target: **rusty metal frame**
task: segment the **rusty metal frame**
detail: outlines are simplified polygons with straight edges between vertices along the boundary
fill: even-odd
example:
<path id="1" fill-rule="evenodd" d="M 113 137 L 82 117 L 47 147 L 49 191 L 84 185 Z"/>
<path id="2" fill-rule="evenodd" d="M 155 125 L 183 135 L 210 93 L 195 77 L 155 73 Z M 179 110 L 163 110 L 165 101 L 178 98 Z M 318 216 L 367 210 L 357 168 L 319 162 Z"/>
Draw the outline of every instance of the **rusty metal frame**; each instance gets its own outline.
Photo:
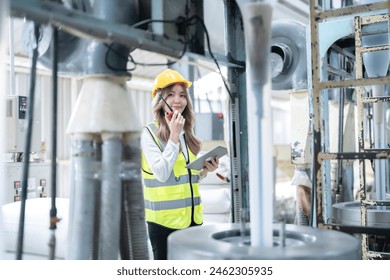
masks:
<path id="1" fill-rule="evenodd" d="M 312 197 L 313 205 L 312 214 L 317 215 L 311 218 L 311 226 L 330 229 L 323 217 L 324 197 L 323 198 L 324 183 L 323 179 L 324 177 L 323 162 L 328 160 L 337 159 L 345 160 L 352 159 L 359 160 L 360 197 L 361 211 L 361 227 L 367 227 L 367 206 L 390 205 L 389 201 L 379 201 L 367 200 L 366 196 L 365 175 L 365 159 L 386 159 L 390 158 L 390 149 L 365 149 L 363 135 L 363 120 L 364 115 L 363 105 L 366 103 L 381 102 L 389 102 L 390 98 L 386 97 L 374 98 L 369 98 L 363 97 L 364 90 L 363 85 L 384 84 L 390 83 L 390 77 L 367 78 L 363 77 L 363 65 L 362 54 L 365 52 L 371 52 L 389 49 L 388 45 L 384 46 L 370 47 L 363 48 L 361 45 L 362 25 L 370 24 L 379 22 L 388 21 L 388 14 L 373 15 L 365 16 L 355 16 L 354 20 L 355 34 L 355 78 L 350 80 L 330 81 L 322 81 L 320 75 L 322 59 L 319 54 L 319 22 L 328 18 L 337 17 L 390 8 L 390 0 L 385 3 L 379 3 L 354 6 L 340 9 L 330 10 L 322 10 L 317 0 L 310 1 L 310 23 L 312 75 L 311 80 L 311 84 L 313 123 L 312 145 L 313 155 Z M 323 128 L 323 123 L 321 111 L 321 103 L 322 91 L 326 89 L 348 87 L 348 86 L 355 87 L 357 100 L 358 122 L 358 129 L 359 133 L 358 140 L 359 152 L 355 153 L 327 153 L 322 150 L 323 141 L 321 131 Z M 370 251 L 368 245 L 368 234 L 362 233 L 362 259 L 380 258 L 386 254 Z"/>

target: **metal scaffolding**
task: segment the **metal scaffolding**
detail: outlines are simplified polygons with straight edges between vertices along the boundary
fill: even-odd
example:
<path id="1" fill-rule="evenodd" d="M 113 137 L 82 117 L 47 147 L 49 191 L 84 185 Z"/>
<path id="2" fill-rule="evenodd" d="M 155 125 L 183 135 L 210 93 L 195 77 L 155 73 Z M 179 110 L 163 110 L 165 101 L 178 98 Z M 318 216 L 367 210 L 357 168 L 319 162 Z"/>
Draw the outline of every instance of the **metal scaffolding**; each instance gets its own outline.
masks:
<path id="1" fill-rule="evenodd" d="M 390 77 L 386 68 L 386 75 L 371 77 L 366 74 L 362 54 L 389 50 L 388 41 L 385 45 L 362 46 L 362 35 L 388 33 L 388 3 L 385 2 L 353 6 L 348 6 L 332 9 L 332 1 L 314 1 L 310 2 L 310 24 L 312 75 L 310 83 L 311 95 L 313 146 L 312 145 L 313 161 L 312 179 L 313 183 L 312 197 L 313 205 L 311 223 L 314 227 L 326 228 L 330 229 L 331 216 L 329 208 L 337 199 L 331 189 L 331 162 L 336 162 L 342 167 L 344 162 L 358 161 L 359 182 L 360 186 L 358 199 L 360 203 L 361 221 L 362 259 L 381 258 L 389 254 L 374 251 L 369 249 L 367 230 L 369 224 L 367 212 L 370 207 L 385 207 L 390 205 L 390 201 L 376 198 L 372 199 L 367 196 L 367 182 L 366 178 L 367 170 L 367 161 L 378 162 L 384 162 L 387 167 L 390 154 L 390 148 L 367 147 L 364 138 L 367 133 L 366 121 L 370 116 L 365 108 L 375 103 L 389 102 L 390 98 L 386 96 L 367 96 L 365 87 L 380 85 L 384 86 L 390 82 Z M 344 101 L 347 96 L 348 89 L 353 89 L 355 94 L 357 127 L 357 146 L 356 151 L 344 151 L 342 141 L 338 141 L 338 151 L 330 151 L 329 144 L 330 131 L 328 100 L 331 98 L 331 93 L 335 93 L 339 107 L 344 106 Z M 339 120 L 339 132 L 342 132 L 344 112 L 340 109 Z M 336 187 L 341 185 L 340 181 L 344 176 L 338 176 L 335 183 Z M 379 23 L 384 23 L 386 27 L 371 28 Z M 343 40 L 335 43 L 342 36 Z M 326 32 L 332 30 L 332 35 Z M 335 27 L 341 29 L 335 31 Z M 340 133 L 339 138 L 343 139 Z"/>

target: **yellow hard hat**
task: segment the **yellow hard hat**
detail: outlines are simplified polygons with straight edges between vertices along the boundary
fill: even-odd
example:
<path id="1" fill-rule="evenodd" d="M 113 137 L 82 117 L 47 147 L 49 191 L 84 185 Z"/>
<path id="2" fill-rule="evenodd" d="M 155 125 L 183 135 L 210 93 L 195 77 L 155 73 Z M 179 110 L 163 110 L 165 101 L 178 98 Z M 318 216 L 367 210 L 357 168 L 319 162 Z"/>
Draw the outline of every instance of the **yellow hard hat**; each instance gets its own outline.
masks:
<path id="1" fill-rule="evenodd" d="M 180 73 L 176 71 L 171 69 L 167 69 L 162 72 L 155 78 L 152 93 L 152 98 L 154 98 L 158 89 L 161 89 L 173 84 L 177 83 L 181 83 L 185 85 L 188 89 L 192 84 L 193 83 L 189 81 L 184 78 Z"/>

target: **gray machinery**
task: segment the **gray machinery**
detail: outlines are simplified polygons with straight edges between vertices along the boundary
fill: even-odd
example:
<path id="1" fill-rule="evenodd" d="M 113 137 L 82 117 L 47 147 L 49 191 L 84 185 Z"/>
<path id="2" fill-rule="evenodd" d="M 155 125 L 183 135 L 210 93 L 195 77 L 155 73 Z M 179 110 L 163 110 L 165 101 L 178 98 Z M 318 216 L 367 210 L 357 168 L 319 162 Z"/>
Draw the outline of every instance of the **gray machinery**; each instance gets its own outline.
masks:
<path id="1" fill-rule="evenodd" d="M 321 227 L 337 229 L 360 235 L 363 259 L 389 259 L 388 243 L 390 238 L 389 225 L 389 154 L 388 89 L 389 77 L 388 8 L 387 1 L 359 1 L 359 5 L 353 6 L 349 2 L 341 3 L 341 7 L 334 7 L 332 1 L 324 1 L 320 6 L 314 5 L 311 10 L 312 23 L 311 30 L 319 31 L 311 34 L 312 46 L 312 84 L 313 134 L 314 141 L 313 150 L 313 196 L 314 202 L 313 224 Z M 337 13 L 333 13 L 332 7 L 339 8 Z"/>
<path id="2" fill-rule="evenodd" d="M 59 61 L 60 70 L 72 74 L 76 73 L 83 76 L 84 82 L 67 130 L 72 136 L 72 180 L 68 259 L 116 259 L 120 256 L 127 259 L 147 259 L 146 229 L 143 214 L 142 190 L 139 171 L 138 137 L 140 128 L 125 89 L 125 81 L 129 78 L 126 68 L 128 54 L 135 47 L 180 59 L 184 56 L 216 60 L 210 49 L 205 55 L 205 31 L 201 24 L 191 25 L 183 33 L 183 19 L 198 20 L 202 19 L 203 1 L 172 1 L 151 1 L 150 19 L 144 20 L 137 12 L 148 10 L 137 6 L 150 1 L 84 1 L 82 7 L 76 6 L 80 1 L 64 1 L 67 7 L 52 2 L 32 0 L 26 6 L 23 0 L 14 0 L 10 2 L 13 16 L 25 16 L 39 23 L 49 23 L 56 27 L 60 26 L 64 38 Z M 183 230 L 173 234 L 169 240 L 169 258 L 174 259 L 196 258 L 233 259 L 263 258 L 288 259 L 356 259 L 360 256 L 358 239 L 344 233 L 290 225 L 274 230 L 278 225 L 273 224 L 273 182 L 272 141 L 269 137 L 270 125 L 270 100 L 269 58 L 272 6 L 268 1 L 231 1 L 225 1 L 228 55 L 219 59 L 228 66 L 229 94 L 231 98 L 231 132 L 230 138 L 232 159 L 232 191 L 234 199 L 234 224 L 198 227 Z M 205 237 L 202 241 L 208 248 L 189 242 L 186 234 Z M 175 20 L 175 25 L 154 23 L 162 19 Z M 250 226 L 246 227 L 247 217 L 242 214 L 250 209 Z M 139 28 L 152 22 L 152 29 L 146 30 Z M 245 36 L 245 53 L 241 47 Z M 57 48 L 54 43 L 50 48 Z"/>

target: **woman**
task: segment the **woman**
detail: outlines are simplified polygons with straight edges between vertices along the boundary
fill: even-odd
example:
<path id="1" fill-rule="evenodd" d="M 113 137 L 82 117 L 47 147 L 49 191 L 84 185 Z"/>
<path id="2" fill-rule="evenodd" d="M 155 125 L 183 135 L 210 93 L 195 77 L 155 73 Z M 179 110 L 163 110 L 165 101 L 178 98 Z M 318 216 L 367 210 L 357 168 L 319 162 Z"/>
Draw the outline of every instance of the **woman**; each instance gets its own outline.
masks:
<path id="1" fill-rule="evenodd" d="M 194 135 L 193 130 L 195 118 L 191 101 L 187 91 L 192 83 L 184 78 L 181 74 L 176 71 L 169 69 L 159 74 L 154 81 L 154 86 L 152 90 L 154 121 L 143 128 L 141 139 L 142 155 L 142 171 L 144 188 L 145 208 L 146 220 L 148 224 L 148 230 L 153 252 L 154 259 L 167 259 L 167 239 L 169 234 L 176 230 L 203 224 L 203 207 L 201 201 L 198 180 L 206 176 L 207 172 L 214 171 L 218 166 L 219 162 L 218 157 L 205 164 L 204 168 L 200 171 L 185 168 L 185 165 L 194 160 L 201 149 L 201 141 Z M 170 108 L 174 111 L 172 116 Z"/>

